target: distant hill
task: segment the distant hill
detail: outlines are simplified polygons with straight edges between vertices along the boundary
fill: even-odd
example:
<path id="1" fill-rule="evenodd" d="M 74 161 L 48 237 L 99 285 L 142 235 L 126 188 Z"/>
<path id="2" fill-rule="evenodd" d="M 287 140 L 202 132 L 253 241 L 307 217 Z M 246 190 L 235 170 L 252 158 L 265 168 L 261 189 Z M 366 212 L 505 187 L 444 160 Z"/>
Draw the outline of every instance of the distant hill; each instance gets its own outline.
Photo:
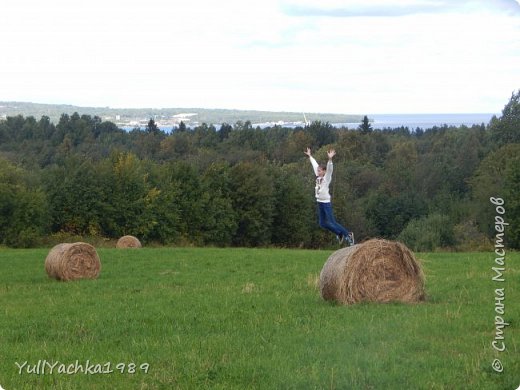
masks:
<path id="1" fill-rule="evenodd" d="M 10 116 L 21 115 L 25 117 L 32 116 L 39 120 L 42 116 L 48 116 L 53 123 L 57 123 L 62 114 L 71 115 L 76 112 L 80 115 L 98 116 L 103 120 L 114 122 L 119 126 L 134 127 L 145 126 L 151 117 L 158 125 L 167 126 L 173 126 L 183 121 L 186 125 L 194 126 L 204 123 L 217 125 L 223 123 L 234 124 L 239 121 L 249 121 L 253 124 L 267 123 L 274 124 L 278 123 L 283 124 L 291 123 L 298 124 L 304 124 L 305 120 L 312 122 L 318 120 L 323 122 L 338 123 L 352 123 L 361 121 L 363 115 L 347 115 L 327 113 L 276 112 L 266 111 L 225 109 L 183 108 L 133 108 L 87 107 L 59 104 L 45 104 L 25 102 L 0 102 L 0 119 Z"/>

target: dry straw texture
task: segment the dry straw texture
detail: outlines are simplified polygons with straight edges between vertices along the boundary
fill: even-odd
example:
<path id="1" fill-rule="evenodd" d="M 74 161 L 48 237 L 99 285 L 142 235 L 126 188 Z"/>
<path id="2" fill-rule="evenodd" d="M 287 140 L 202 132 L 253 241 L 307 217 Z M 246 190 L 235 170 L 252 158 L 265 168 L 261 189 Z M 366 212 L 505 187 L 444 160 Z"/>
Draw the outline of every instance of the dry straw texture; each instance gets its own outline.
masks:
<path id="1" fill-rule="evenodd" d="M 122 237 L 117 241 L 116 248 L 141 248 L 142 246 L 140 242 L 136 237 L 130 235 L 126 235 Z"/>
<path id="2" fill-rule="evenodd" d="M 345 304 L 351 304 L 363 301 L 384 302 L 398 301 L 409 303 L 419 302 L 425 299 L 424 282 L 424 275 L 420 264 L 411 251 L 403 244 L 398 242 L 379 239 L 373 239 L 363 243 L 341 249 L 333 253 L 324 265 L 320 274 L 320 288 L 321 296 L 326 300 L 333 300 Z"/>
<path id="3" fill-rule="evenodd" d="M 89 279 L 94 279 L 98 277 L 101 267 L 100 259 L 94 247 L 87 243 L 77 242 L 75 243 L 65 243 L 59 244 L 52 248 L 45 260 L 45 269 L 49 277 L 65 281 L 80 279 L 84 278 Z"/>

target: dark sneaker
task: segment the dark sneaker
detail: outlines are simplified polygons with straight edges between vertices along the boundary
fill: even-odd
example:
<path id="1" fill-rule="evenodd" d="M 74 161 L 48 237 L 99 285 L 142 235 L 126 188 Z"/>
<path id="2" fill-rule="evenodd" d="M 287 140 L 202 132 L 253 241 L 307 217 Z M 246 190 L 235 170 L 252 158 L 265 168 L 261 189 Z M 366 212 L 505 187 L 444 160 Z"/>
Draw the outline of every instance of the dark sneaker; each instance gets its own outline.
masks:
<path id="1" fill-rule="evenodd" d="M 348 241 L 349 246 L 351 246 L 355 245 L 354 233 L 353 232 L 349 232 L 348 236 L 346 237 L 347 243 Z"/>

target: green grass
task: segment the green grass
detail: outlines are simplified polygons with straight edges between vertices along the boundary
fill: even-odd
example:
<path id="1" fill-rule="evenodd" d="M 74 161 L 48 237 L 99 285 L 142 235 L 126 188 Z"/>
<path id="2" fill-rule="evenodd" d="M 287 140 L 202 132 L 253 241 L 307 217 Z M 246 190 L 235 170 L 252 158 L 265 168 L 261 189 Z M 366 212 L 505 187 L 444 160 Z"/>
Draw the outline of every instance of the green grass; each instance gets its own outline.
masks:
<path id="1" fill-rule="evenodd" d="M 331 251 L 252 249 L 147 248 L 139 250 L 102 249 L 97 250 L 103 264 L 98 280 L 60 282 L 47 278 L 43 265 L 48 249 L 22 250 L 0 249 L 0 347 L 0 385 L 7 389 L 244 389 L 516 389 L 520 383 L 519 334 L 519 254 L 509 252 L 506 265 L 505 282 L 492 282 L 493 253 L 443 253 L 421 254 L 427 279 L 428 302 L 418 305 L 365 303 L 347 307 L 324 302 L 314 283 Z M 498 353 L 491 346 L 495 333 L 495 288 L 505 287 L 505 320 L 511 324 L 505 331 L 506 351 Z M 86 366 L 87 361 L 105 370 L 110 367 L 114 372 L 109 374 L 57 373 L 60 364 Z M 56 364 L 54 372 L 37 375 L 17 367 L 25 362 L 33 366 L 44 360 Z M 495 373 L 490 364 L 497 357 L 503 362 L 505 372 Z M 136 364 L 135 373 L 127 373 L 128 364 Z M 115 366 L 120 362 L 126 365 L 122 374 Z M 139 367 L 149 363 L 148 373 Z"/>

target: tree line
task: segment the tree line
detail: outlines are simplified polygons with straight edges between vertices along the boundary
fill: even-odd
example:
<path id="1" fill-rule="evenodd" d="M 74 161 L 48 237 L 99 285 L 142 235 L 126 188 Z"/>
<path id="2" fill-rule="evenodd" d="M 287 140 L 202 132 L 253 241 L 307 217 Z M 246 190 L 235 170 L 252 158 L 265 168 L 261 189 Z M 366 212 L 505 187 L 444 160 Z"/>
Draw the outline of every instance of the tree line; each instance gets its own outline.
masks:
<path id="1" fill-rule="evenodd" d="M 401 240 L 415 250 L 432 250 L 443 248 L 470 250 L 489 248 L 494 236 L 494 208 L 488 198 L 501 196 L 505 201 L 508 247 L 520 248 L 520 95 L 520 90 L 512 95 L 499 117 L 495 117 L 487 124 L 454 127 L 442 126 L 425 130 L 402 127 L 375 130 L 364 120 L 357 129 L 336 128 L 329 123 L 316 121 L 304 127 L 290 128 L 277 126 L 261 129 L 247 121 L 215 126 L 204 124 L 191 129 L 181 125 L 170 133 L 160 130 L 151 118 L 145 129 L 122 130 L 113 123 L 91 115 L 63 114 L 56 125 L 48 117 L 14 116 L 0 122 L 0 245 L 18 247 L 45 245 L 53 237 L 80 236 L 86 238 L 115 239 L 126 234 L 136 235 L 143 243 L 166 245 L 265 246 L 316 248 L 333 245 L 334 237 L 317 226 L 313 171 L 303 151 L 310 146 L 318 161 L 325 161 L 327 149 L 334 147 L 336 151 L 332 189 L 334 211 L 338 221 L 355 232 L 358 242 L 373 236 Z"/>

